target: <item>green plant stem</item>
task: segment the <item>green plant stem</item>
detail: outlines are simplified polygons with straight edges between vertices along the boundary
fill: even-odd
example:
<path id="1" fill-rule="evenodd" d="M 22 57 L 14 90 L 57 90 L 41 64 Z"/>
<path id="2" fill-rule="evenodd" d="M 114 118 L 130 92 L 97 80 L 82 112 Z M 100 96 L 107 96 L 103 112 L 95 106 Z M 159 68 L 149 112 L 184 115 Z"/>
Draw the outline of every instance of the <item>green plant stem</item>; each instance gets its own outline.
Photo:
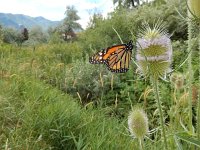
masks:
<path id="1" fill-rule="evenodd" d="M 197 138 L 200 142 L 200 94 L 198 94 L 198 102 L 197 115 Z M 198 38 L 199 44 L 199 66 L 200 64 L 200 34 L 199 36 L 199 40 Z M 199 85 L 200 83 L 200 65 L 199 67 Z M 199 92 L 197 93 L 200 93 L 200 89 L 198 90 Z"/>
<path id="2" fill-rule="evenodd" d="M 192 24 L 191 20 L 188 20 L 188 50 L 187 48 L 188 52 L 190 52 L 188 59 L 188 72 L 190 75 L 189 74 L 188 85 L 189 99 L 188 103 L 190 104 L 188 104 L 189 110 L 189 120 L 188 124 L 189 126 L 189 130 L 192 134 L 193 133 L 192 118 L 192 85 L 193 77 L 192 62 L 192 40 L 191 42 L 192 38 Z"/>
<path id="3" fill-rule="evenodd" d="M 164 143 L 165 149 L 166 150 L 168 149 L 166 135 L 164 124 L 164 120 L 162 110 L 160 99 L 159 94 L 158 79 L 153 79 L 153 83 L 154 91 L 158 107 L 160 116 L 161 127 L 162 129 L 162 134 L 164 139 Z"/>
<path id="4" fill-rule="evenodd" d="M 143 139 L 141 138 L 137 139 L 139 140 L 140 149 L 143 150 L 144 150 L 143 141 Z"/>
<path id="5" fill-rule="evenodd" d="M 176 112 L 175 115 L 176 119 L 175 120 L 175 127 L 178 131 L 179 129 L 179 124 L 180 126 L 179 122 L 181 114 L 180 109 L 180 97 L 181 99 L 180 89 L 176 89 L 176 94 L 177 92 L 176 98 L 175 111 Z"/>

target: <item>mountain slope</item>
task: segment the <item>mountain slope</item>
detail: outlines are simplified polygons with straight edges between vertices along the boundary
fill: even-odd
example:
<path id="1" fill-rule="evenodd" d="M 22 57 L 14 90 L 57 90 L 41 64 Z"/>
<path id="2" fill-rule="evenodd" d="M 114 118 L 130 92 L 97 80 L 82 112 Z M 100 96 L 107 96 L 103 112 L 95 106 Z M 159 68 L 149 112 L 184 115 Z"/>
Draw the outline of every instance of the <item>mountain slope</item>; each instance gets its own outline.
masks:
<path id="1" fill-rule="evenodd" d="M 17 28 L 19 27 L 19 24 L 21 24 L 28 28 L 30 28 L 34 26 L 41 26 L 44 30 L 48 29 L 48 27 L 53 26 L 59 25 L 60 21 L 51 21 L 47 19 L 46 19 L 43 17 L 31 17 L 26 15 L 20 14 L 3 13 L 0 13 L 0 24 L 6 27 L 10 27 Z"/>

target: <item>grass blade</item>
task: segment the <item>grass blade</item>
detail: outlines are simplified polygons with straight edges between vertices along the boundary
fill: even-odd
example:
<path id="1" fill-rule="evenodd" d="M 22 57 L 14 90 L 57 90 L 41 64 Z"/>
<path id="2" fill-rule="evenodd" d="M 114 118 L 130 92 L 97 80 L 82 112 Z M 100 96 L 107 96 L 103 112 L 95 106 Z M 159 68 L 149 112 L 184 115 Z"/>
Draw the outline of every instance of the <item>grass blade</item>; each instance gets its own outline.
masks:
<path id="1" fill-rule="evenodd" d="M 186 133 L 180 133 L 176 134 L 177 137 L 182 140 L 186 142 L 191 143 L 191 144 L 196 146 L 200 148 L 200 141 L 197 140 L 197 139 L 190 135 Z"/>

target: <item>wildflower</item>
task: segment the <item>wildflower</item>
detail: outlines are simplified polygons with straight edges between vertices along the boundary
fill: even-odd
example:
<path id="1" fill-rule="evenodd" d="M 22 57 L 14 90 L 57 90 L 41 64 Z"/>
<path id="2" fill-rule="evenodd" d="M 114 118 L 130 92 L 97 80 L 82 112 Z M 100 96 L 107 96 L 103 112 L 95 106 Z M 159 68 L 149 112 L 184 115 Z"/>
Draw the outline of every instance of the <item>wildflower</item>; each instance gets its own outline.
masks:
<path id="1" fill-rule="evenodd" d="M 140 108 L 135 108 L 135 109 L 131 111 L 128 117 L 128 124 L 129 130 L 132 136 L 137 137 L 135 138 L 142 139 L 148 132 L 148 120 L 147 116 L 144 111 Z"/>
<path id="2" fill-rule="evenodd" d="M 144 28 L 139 35 L 139 37 L 137 40 L 137 51 L 136 58 L 139 65 L 141 71 L 142 71 L 146 76 L 149 72 L 153 78 L 156 79 L 161 76 L 165 75 L 166 72 L 169 71 L 171 62 L 172 60 L 172 47 L 170 38 L 166 31 L 164 29 L 164 25 L 158 22 L 154 27 L 152 30 L 148 24 L 144 26 Z"/>
<path id="3" fill-rule="evenodd" d="M 141 31 L 137 40 L 137 48 L 136 57 L 138 64 L 139 68 L 143 73 L 145 75 L 150 75 L 153 87 L 154 87 L 154 91 L 160 115 L 160 119 L 165 148 L 166 149 L 168 149 L 167 143 L 166 132 L 165 134 L 164 119 L 159 94 L 158 78 L 163 76 L 169 71 L 171 62 L 172 60 L 172 47 L 170 38 L 164 28 L 164 24 L 163 23 L 158 21 L 152 29 L 147 23 Z"/>

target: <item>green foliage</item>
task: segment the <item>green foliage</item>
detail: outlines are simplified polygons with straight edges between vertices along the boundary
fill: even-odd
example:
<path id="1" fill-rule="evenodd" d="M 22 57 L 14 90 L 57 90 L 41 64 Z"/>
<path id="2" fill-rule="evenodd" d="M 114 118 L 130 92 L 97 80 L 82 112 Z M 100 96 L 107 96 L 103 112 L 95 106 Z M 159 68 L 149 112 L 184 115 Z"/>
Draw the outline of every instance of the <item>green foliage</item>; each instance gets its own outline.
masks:
<path id="1" fill-rule="evenodd" d="M 141 0 L 113 0 L 113 4 L 116 4 L 117 3 L 119 8 L 124 7 L 128 8 L 132 7 L 136 7 L 140 5 L 141 4 Z"/>
<path id="2" fill-rule="evenodd" d="M 188 143 L 192 143 L 190 144 L 197 146 L 199 149 L 200 147 L 200 141 L 199 141 L 194 137 L 193 136 L 188 134 L 189 133 L 180 133 L 176 134 L 177 137 L 182 140 Z"/>
<path id="3" fill-rule="evenodd" d="M 120 43 L 120 41 L 118 37 L 113 29 L 113 27 L 115 28 L 121 37 L 124 42 L 128 42 L 131 38 L 131 34 L 129 29 L 126 24 L 127 24 L 127 19 L 126 15 L 125 10 L 121 12 L 117 12 L 113 14 L 114 17 L 110 19 L 104 20 L 103 20 L 101 15 L 94 15 L 91 21 L 91 23 L 87 30 L 83 32 L 80 36 L 80 42 L 82 42 L 83 48 L 83 52 L 85 56 L 88 52 L 90 54 L 92 50 L 94 54 L 94 50 L 95 51 L 111 46 L 114 44 Z"/>
<path id="4" fill-rule="evenodd" d="M 8 43 L 15 43 L 17 39 L 18 34 L 17 31 L 11 28 L 3 28 L 3 42 Z"/>
<path id="5" fill-rule="evenodd" d="M 0 45 L 2 43 L 3 39 L 3 32 L 1 24 L 0 26 Z"/>
<path id="6" fill-rule="evenodd" d="M 73 7 L 75 6 L 67 6 L 66 9 L 65 13 L 66 17 L 65 16 L 63 24 L 69 27 L 70 28 L 74 29 L 72 30 L 77 29 L 81 29 L 81 25 L 79 23 L 75 22 L 81 18 L 77 15 L 77 10 Z"/>
<path id="7" fill-rule="evenodd" d="M 24 41 L 28 39 L 28 32 L 26 28 L 25 32 L 23 31 L 12 28 L 2 28 L 4 29 L 0 29 L 2 30 L 1 38 L 1 40 L 2 38 L 4 43 L 15 44 L 21 45 Z"/>
<path id="8" fill-rule="evenodd" d="M 1 102 L 0 106 L 1 128 L 1 148 L 22 149 L 26 147 L 30 149 L 47 149 L 51 148 L 56 149 L 104 149 L 109 147 L 111 149 L 121 148 L 125 149 L 134 148 L 136 145 L 132 142 L 130 138 L 122 133 L 125 132 L 124 123 L 119 123 L 116 119 L 110 120 L 104 116 L 105 111 L 97 110 L 89 110 L 81 109 L 75 101 L 70 96 L 64 95 L 59 91 L 48 86 L 29 77 L 28 79 L 21 76 L 12 76 L 9 80 L 6 81 L 1 80 L 0 85 L 5 88 L 1 89 L 0 98 Z M 118 131 L 120 127 L 121 132 Z M 6 82 L 9 81 L 9 84 Z"/>
<path id="9" fill-rule="evenodd" d="M 29 31 L 29 40 L 26 42 L 31 44 L 29 45 L 35 45 L 37 44 L 46 43 L 47 41 L 48 36 L 46 32 L 44 32 L 42 28 L 39 26 L 36 26 L 32 27 Z"/>
<path id="10" fill-rule="evenodd" d="M 56 32 L 55 33 L 51 33 L 49 36 L 48 42 L 51 44 L 57 44 L 64 43 L 64 41 L 62 37 L 61 39 L 60 33 Z"/>
<path id="11" fill-rule="evenodd" d="M 82 30 L 82 28 L 80 24 L 76 22 L 81 18 L 77 15 L 77 10 L 73 7 L 75 6 L 67 6 L 66 9 L 65 13 L 66 17 L 64 19 L 62 23 L 57 29 L 61 36 L 62 35 L 63 35 L 63 39 L 66 41 L 70 41 L 76 37 L 75 31 L 80 30 Z"/>
<path id="12" fill-rule="evenodd" d="M 145 79 L 139 74 L 135 64 L 131 61 L 130 70 L 125 74 L 115 74 L 111 73 L 107 70 L 105 65 L 91 65 L 88 61 L 88 57 L 101 50 L 114 44 L 120 44 L 120 40 L 113 29 L 116 29 L 124 43 L 131 39 L 135 40 L 145 20 L 151 25 L 158 19 L 164 20 L 173 40 L 173 63 L 171 68 L 183 73 L 187 71 L 187 65 L 183 64 L 180 68 L 176 68 L 187 58 L 189 54 L 186 50 L 187 46 L 185 21 L 181 19 L 176 9 L 182 6 L 184 15 L 186 6 L 184 4 L 179 6 L 178 0 L 172 0 L 168 1 L 162 0 L 149 4 L 145 4 L 133 9 L 126 9 L 118 8 L 105 19 L 101 14 L 96 14 L 92 17 L 87 29 L 78 35 L 77 41 L 65 43 L 60 37 L 59 29 L 55 28 L 49 29 L 48 34 L 39 28 L 30 30 L 30 39 L 20 47 L 4 43 L 0 45 L 0 88 L 0 120 L 0 137 L 1 149 L 103 149 L 138 149 L 138 142 L 131 138 L 126 130 L 128 113 L 133 105 L 142 105 L 148 116 L 149 120 L 149 127 L 152 132 L 145 138 L 144 145 L 144 149 L 163 149 L 163 147 L 158 118 L 158 111 L 149 80 Z M 167 82 L 163 82 L 159 85 L 163 111 L 165 119 L 167 141 L 170 149 L 176 149 L 178 148 L 187 149 L 191 148 L 188 143 L 199 145 L 196 139 L 176 135 L 177 132 L 181 132 L 187 130 L 188 114 L 187 103 L 188 105 L 187 88 L 176 91 L 166 77 Z M 194 58 L 192 59 L 195 83 L 199 75 L 198 70 L 198 64 L 196 39 L 193 39 Z M 5 41 L 16 42 L 15 31 L 11 30 L 3 29 Z M 184 73 L 185 77 L 185 81 L 187 81 L 189 73 Z M 136 47 L 133 50 L 133 59 L 134 59 Z M 195 103 L 193 107 L 196 111 Z M 196 122 L 195 113 L 194 122 Z"/>
<path id="13" fill-rule="evenodd" d="M 119 34 L 124 43 L 137 37 L 140 30 L 144 22 L 145 21 L 152 25 L 158 20 L 164 20 L 166 27 L 172 35 L 171 39 L 180 40 L 185 40 L 187 37 L 186 26 L 186 22 L 182 19 L 177 11 L 179 8 L 182 8 L 181 13 L 186 11 L 184 3 L 181 3 L 181 7 L 178 0 L 173 1 L 171 0 L 167 2 L 160 5 L 143 5 L 137 8 L 133 9 L 117 9 L 109 15 L 108 19 L 104 19 L 100 14 L 95 14 L 92 18 L 86 31 L 83 32 L 80 36 L 80 42 L 82 42 L 84 52 L 83 50 L 84 57 L 88 53 L 92 53 L 92 51 L 100 50 L 101 48 L 105 48 L 114 44 L 115 43 L 121 43 L 113 28 L 114 27 Z"/>

